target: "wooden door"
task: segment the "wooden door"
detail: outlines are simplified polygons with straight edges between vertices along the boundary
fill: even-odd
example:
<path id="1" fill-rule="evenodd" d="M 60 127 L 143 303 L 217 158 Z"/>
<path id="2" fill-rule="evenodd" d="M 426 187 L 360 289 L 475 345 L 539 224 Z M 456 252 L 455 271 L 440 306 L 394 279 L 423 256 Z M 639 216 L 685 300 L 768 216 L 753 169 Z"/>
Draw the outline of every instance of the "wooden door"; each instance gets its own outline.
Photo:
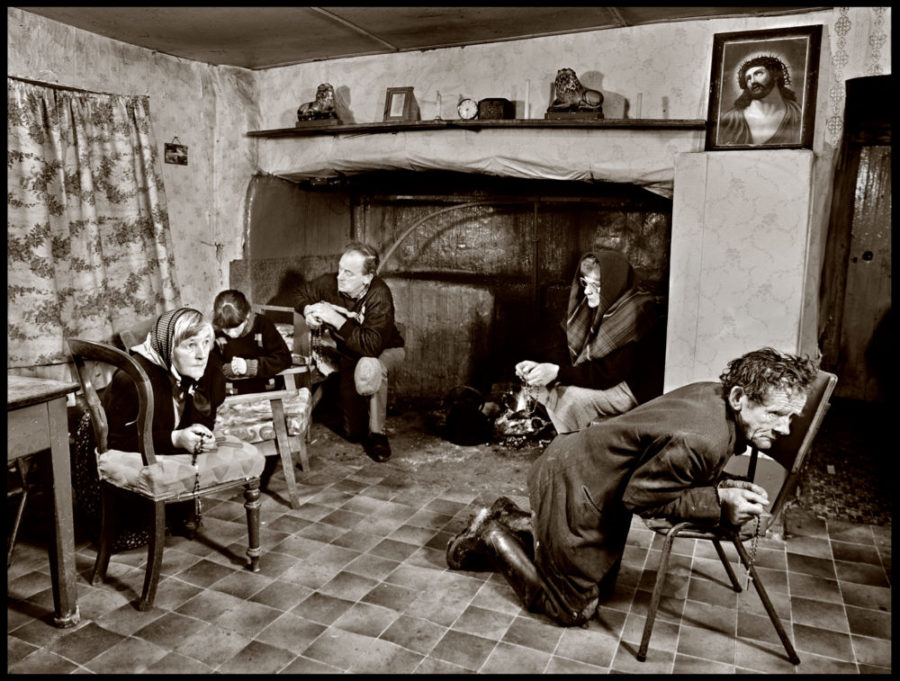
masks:
<path id="1" fill-rule="evenodd" d="M 894 344 L 891 320 L 891 135 L 893 79 L 891 75 L 853 79 L 847 82 L 847 104 L 840 162 L 835 174 L 831 221 L 825 257 L 820 302 L 820 338 L 823 356 L 823 368 L 834 371 L 839 378 L 835 396 L 874 402 L 884 401 Z"/>
<path id="2" fill-rule="evenodd" d="M 891 307 L 891 147 L 886 145 L 868 146 L 861 147 L 851 229 L 837 371 L 840 378 L 838 395 L 868 401 L 882 401 L 878 374 L 886 369 L 878 365 L 878 358 L 868 351 L 876 336 L 876 331 Z"/>

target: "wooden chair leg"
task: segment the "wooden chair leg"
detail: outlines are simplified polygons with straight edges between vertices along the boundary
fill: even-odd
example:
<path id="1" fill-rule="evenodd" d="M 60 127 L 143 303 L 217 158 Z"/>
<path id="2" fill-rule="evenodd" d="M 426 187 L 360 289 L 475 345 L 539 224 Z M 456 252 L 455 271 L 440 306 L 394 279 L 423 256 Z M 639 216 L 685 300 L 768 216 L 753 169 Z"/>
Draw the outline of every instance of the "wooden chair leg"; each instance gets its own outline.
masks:
<path id="1" fill-rule="evenodd" d="M 728 575 L 734 591 L 741 592 L 742 588 L 737 578 L 720 542 L 716 537 L 712 541 L 719 557 Z"/>
<path id="2" fill-rule="evenodd" d="M 244 488 L 245 506 L 247 518 L 249 545 L 247 552 L 250 562 L 249 568 L 253 572 L 260 572 L 259 561 L 261 552 L 260 547 L 260 501 L 259 478 L 248 481 Z"/>
<path id="3" fill-rule="evenodd" d="M 160 575 L 163 552 L 165 545 L 165 502 L 154 502 L 154 527 L 150 537 L 146 570 L 143 591 L 138 607 L 139 610 L 144 611 L 148 610 L 152 607 L 155 597 Z"/>
<path id="4" fill-rule="evenodd" d="M 302 470 L 306 473 L 308 473 L 310 469 L 308 454 L 307 440 L 308 426 L 307 427 L 306 433 L 302 434 L 298 439 L 298 456 L 300 460 L 299 465 Z"/>
<path id="5" fill-rule="evenodd" d="M 297 437 L 298 443 L 298 454 L 300 461 L 298 465 L 306 475 L 310 472 L 310 466 L 308 456 L 308 445 L 310 438 L 310 431 L 312 419 L 312 412 L 313 408 L 312 399 L 312 393 L 310 393 L 310 399 L 307 403 L 304 415 L 304 425 L 303 432 Z"/>
<path id="6" fill-rule="evenodd" d="M 276 442 L 289 495 L 292 508 L 296 509 L 300 508 L 299 496 L 294 471 L 294 467 L 283 404 L 282 399 L 271 399 L 271 407 L 273 415 L 273 423 L 276 435 Z"/>
<path id="7" fill-rule="evenodd" d="M 650 639 L 666 576 L 675 532 L 670 530 L 666 536 L 661 554 L 660 563 L 657 571 L 655 584 L 643 631 L 642 638 L 637 655 L 639 661 L 645 661 Z"/>
<path id="8" fill-rule="evenodd" d="M 113 491 L 107 483 L 101 483 L 101 511 L 100 534 L 98 541 L 98 551 L 91 579 L 91 584 L 97 584 L 106 577 L 115 530 L 115 496 Z"/>
<path id="9" fill-rule="evenodd" d="M 311 395 L 306 417 L 306 426 L 304 434 L 305 441 L 308 445 L 310 441 L 311 428 L 313 411 L 321 400 L 324 394 L 322 384 L 316 385 L 315 389 L 311 388 L 312 384 L 310 381 L 310 387 Z"/>
<path id="10" fill-rule="evenodd" d="M 786 651 L 789 661 L 794 664 L 799 664 L 800 660 L 789 638 L 759 577 L 755 567 L 749 557 L 739 537 L 735 535 L 732 539 L 741 561 L 748 570 L 752 581 L 772 623 Z"/>
<path id="11" fill-rule="evenodd" d="M 21 495 L 18 504 L 14 522 L 8 545 L 8 558 L 7 567 L 11 565 L 16 542 L 16 539 L 23 515 L 28 495 L 25 466 L 23 460 L 20 458 L 16 460 L 16 467 L 20 481 L 21 489 L 18 493 Z"/>

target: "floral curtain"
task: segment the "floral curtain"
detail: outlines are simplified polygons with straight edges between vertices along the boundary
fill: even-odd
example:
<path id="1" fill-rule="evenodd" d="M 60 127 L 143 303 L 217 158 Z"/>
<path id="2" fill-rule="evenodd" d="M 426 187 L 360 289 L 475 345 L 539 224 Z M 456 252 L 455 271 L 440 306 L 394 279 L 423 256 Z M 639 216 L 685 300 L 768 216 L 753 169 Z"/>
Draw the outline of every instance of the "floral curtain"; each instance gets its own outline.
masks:
<path id="1" fill-rule="evenodd" d="M 73 336 L 111 342 L 116 330 L 180 304 L 180 292 L 175 278 L 166 202 L 147 96 L 124 96 L 88 92 L 8 78 L 8 369 L 64 363 L 70 361 L 64 338 Z"/>

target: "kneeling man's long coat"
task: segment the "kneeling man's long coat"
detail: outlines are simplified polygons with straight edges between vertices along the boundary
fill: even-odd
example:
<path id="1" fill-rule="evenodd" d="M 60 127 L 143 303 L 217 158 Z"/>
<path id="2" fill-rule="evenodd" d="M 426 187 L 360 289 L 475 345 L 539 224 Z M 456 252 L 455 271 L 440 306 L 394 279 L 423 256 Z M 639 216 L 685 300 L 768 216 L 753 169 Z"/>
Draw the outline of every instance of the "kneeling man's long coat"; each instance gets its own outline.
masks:
<path id="1" fill-rule="evenodd" d="M 718 382 L 703 382 L 682 387 L 643 404 L 626 413 L 580 431 L 557 436 L 531 468 L 528 481 L 535 539 L 535 561 L 547 585 L 573 612 L 580 611 L 597 599 L 599 584 L 611 570 L 613 579 L 623 552 L 633 512 L 647 518 L 659 516 L 717 523 L 721 513 L 714 484 L 729 458 L 747 448 Z"/>

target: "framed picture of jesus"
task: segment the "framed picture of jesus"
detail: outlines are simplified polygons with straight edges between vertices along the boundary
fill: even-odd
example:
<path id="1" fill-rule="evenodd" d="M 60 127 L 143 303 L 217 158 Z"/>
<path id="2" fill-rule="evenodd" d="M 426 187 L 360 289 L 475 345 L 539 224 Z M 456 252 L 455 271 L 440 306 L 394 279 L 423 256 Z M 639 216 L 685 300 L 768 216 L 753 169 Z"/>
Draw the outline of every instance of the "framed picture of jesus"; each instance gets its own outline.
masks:
<path id="1" fill-rule="evenodd" d="M 715 34 L 714 38 L 706 144 L 706 150 L 777 148 L 811 148 L 812 144 L 822 25 Z"/>

